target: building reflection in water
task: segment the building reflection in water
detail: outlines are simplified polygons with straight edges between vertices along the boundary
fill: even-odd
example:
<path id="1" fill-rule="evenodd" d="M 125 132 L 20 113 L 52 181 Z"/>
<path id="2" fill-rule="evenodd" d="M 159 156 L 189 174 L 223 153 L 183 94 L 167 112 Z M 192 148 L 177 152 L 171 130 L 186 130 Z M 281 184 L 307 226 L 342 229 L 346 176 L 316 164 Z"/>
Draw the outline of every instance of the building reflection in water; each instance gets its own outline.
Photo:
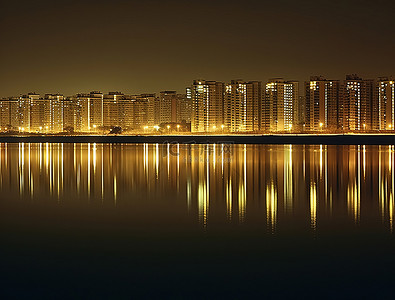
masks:
<path id="1" fill-rule="evenodd" d="M 36 144 L 20 143 L 16 144 L 0 144 L 0 190 L 3 199 L 29 200 L 33 203 L 46 200 L 58 203 L 93 203 L 118 207 L 130 202 L 140 205 L 150 203 L 161 208 L 162 212 L 170 214 L 174 211 L 183 211 L 190 220 L 194 220 L 206 228 L 213 222 L 261 224 L 273 233 L 292 220 L 311 227 L 316 232 L 323 223 L 334 221 L 345 215 L 347 221 L 357 226 L 364 221 L 378 219 L 384 226 L 392 231 L 394 226 L 394 174 L 395 150 L 394 146 L 262 145 L 206 144 L 202 145 L 158 144 L 54 144 L 48 143 Z"/>

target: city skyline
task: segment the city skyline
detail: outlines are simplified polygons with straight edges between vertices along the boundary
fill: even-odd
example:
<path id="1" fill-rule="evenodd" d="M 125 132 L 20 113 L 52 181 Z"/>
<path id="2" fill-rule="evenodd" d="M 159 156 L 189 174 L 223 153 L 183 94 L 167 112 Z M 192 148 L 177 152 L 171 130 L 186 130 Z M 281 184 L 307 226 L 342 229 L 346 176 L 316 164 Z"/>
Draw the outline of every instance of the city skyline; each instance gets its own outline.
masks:
<path id="1" fill-rule="evenodd" d="M 203 133 L 254 133 L 277 132 L 374 132 L 395 130 L 395 81 L 390 77 L 379 77 L 375 79 L 364 79 L 356 74 L 345 75 L 345 80 L 335 79 L 327 79 L 322 76 L 311 76 L 309 81 L 304 81 L 304 89 L 300 82 L 279 78 L 274 78 L 265 83 L 258 81 L 247 81 L 236 79 L 229 82 L 196 79 L 183 93 L 167 90 L 156 93 L 132 95 L 116 92 L 103 93 L 98 91 L 67 96 L 59 94 L 46 94 L 42 96 L 36 92 L 0 100 L 0 132 L 49 133 L 71 133 L 75 132 L 105 134 L 114 129 L 130 133 L 161 133 L 180 132 Z M 300 92 L 305 90 L 305 96 Z"/>

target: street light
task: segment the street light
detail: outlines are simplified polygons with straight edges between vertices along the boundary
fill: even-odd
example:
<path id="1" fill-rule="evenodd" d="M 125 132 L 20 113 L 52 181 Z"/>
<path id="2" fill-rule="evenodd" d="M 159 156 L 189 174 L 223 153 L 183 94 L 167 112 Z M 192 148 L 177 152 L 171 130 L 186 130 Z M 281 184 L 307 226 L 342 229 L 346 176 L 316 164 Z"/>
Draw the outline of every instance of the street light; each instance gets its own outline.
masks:
<path id="1" fill-rule="evenodd" d="M 170 125 L 167 125 L 168 133 L 170 133 Z"/>
<path id="2" fill-rule="evenodd" d="M 221 126 L 222 134 L 225 126 L 223 123 Z"/>
<path id="3" fill-rule="evenodd" d="M 178 123 L 177 126 L 177 131 L 179 132 L 180 125 Z"/>

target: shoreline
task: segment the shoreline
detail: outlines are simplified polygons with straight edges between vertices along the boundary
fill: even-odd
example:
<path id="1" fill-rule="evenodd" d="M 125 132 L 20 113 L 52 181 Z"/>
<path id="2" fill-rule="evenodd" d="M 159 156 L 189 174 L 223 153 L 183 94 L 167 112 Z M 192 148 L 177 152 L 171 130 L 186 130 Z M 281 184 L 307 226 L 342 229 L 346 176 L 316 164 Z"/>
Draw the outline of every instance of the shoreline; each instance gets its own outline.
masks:
<path id="1" fill-rule="evenodd" d="M 237 144 L 315 144 L 338 145 L 395 145 L 395 134 L 322 134 L 318 135 L 306 134 L 296 134 L 276 135 L 271 135 L 77 135 L 73 136 L 69 135 L 42 135 L 26 136 L 20 135 L 4 136 L 0 136 L 0 143 L 120 143 L 131 144 L 154 143 L 208 144 L 222 143 Z"/>

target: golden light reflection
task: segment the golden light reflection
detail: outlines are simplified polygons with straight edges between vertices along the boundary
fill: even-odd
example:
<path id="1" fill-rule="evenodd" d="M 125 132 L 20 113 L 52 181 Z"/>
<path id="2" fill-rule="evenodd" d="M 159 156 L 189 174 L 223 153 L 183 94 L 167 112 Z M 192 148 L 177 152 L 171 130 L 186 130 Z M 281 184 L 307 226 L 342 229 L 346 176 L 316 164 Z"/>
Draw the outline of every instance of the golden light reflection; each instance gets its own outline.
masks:
<path id="1" fill-rule="evenodd" d="M 231 220 L 232 218 L 232 182 L 231 177 L 227 183 L 226 194 L 226 202 L 227 216 L 228 220 Z"/>
<path id="2" fill-rule="evenodd" d="M 393 232 L 394 226 L 394 198 L 393 193 L 390 194 L 389 203 L 389 216 L 390 228 L 391 232 Z"/>
<path id="3" fill-rule="evenodd" d="M 201 224 L 206 227 L 207 226 L 208 208 L 208 191 L 207 186 L 205 181 L 201 181 L 199 184 L 198 189 L 198 204 L 199 216 L 199 220 Z"/>
<path id="4" fill-rule="evenodd" d="M 284 194 L 285 206 L 285 210 L 287 213 L 292 212 L 293 206 L 293 172 L 292 151 L 292 145 L 285 145 L 284 154 Z"/>
<path id="5" fill-rule="evenodd" d="M 247 153 L 246 145 L 245 144 L 242 151 L 243 157 L 242 161 L 241 159 L 242 166 L 241 170 L 243 170 L 244 171 L 240 174 L 241 176 L 239 183 L 238 196 L 239 221 L 243 223 L 245 218 L 246 212 L 246 201 L 247 194 L 246 190 L 247 182 L 247 161 L 246 157 Z"/>
<path id="6" fill-rule="evenodd" d="M 310 224 L 312 229 L 315 230 L 316 230 L 317 226 L 317 191 L 316 184 L 315 182 L 311 182 L 310 185 Z"/>
<path id="7" fill-rule="evenodd" d="M 267 225 L 269 230 L 273 233 L 274 233 L 276 227 L 277 217 L 277 192 L 275 184 L 272 180 L 266 187 L 266 203 Z"/>
<path id="8" fill-rule="evenodd" d="M 178 144 L 142 144 L 138 145 L 84 144 L 17 143 L 13 144 L 0 144 L 0 189 L 4 199 L 25 199 L 35 203 L 48 199 L 56 203 L 89 202 L 101 204 L 111 204 L 120 207 L 130 200 L 139 203 L 156 203 L 161 208 L 161 201 L 172 200 L 163 214 L 181 207 L 188 216 L 197 220 L 205 227 L 212 221 L 221 216 L 228 221 L 249 223 L 253 218 L 265 220 L 271 232 L 278 232 L 280 222 L 288 222 L 294 216 L 304 216 L 318 234 L 317 217 L 319 204 L 320 221 L 335 214 L 344 215 L 358 226 L 363 218 L 374 217 L 374 211 L 387 228 L 394 228 L 394 199 L 395 179 L 394 172 L 395 156 L 394 146 L 357 146 L 239 145 L 231 145 L 231 151 L 227 152 L 224 144 L 209 148 L 205 145 L 191 145 L 186 148 Z M 366 213 L 361 215 L 361 210 L 365 206 Z M 213 165 L 218 163 L 221 158 L 221 167 Z"/>

